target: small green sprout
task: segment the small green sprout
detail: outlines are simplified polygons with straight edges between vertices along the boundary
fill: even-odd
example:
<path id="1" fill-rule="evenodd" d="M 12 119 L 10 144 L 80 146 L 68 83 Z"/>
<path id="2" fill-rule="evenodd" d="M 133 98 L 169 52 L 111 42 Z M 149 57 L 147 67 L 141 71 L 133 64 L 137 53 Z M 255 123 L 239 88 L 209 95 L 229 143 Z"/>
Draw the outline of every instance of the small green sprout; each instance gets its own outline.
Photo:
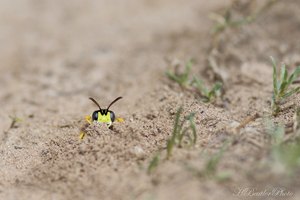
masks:
<path id="1" fill-rule="evenodd" d="M 294 173 L 296 169 L 300 167 L 300 142 L 297 140 L 287 144 L 282 144 L 272 149 L 272 155 L 275 161 L 287 174 L 292 174 Z"/>
<path id="2" fill-rule="evenodd" d="M 288 174 L 293 174 L 293 173 L 300 165 L 300 142 L 298 141 L 293 141 L 293 142 L 285 144 L 283 143 L 279 145 L 274 146 L 272 150 L 272 156 L 274 160 L 276 165 L 275 166 L 279 168 L 282 171 L 287 173 Z"/>
<path id="3" fill-rule="evenodd" d="M 191 146 L 195 144 L 197 139 L 196 131 L 196 127 L 194 121 L 194 119 L 195 113 L 190 113 L 189 115 L 185 116 L 183 120 L 180 121 L 180 117 L 183 111 L 183 107 L 180 107 L 177 112 L 176 115 L 173 132 L 171 137 L 167 142 L 167 159 L 169 159 L 175 146 L 180 147 L 187 146 Z M 150 174 L 155 170 L 160 162 L 160 153 L 157 153 L 152 159 L 149 164 L 147 169 L 147 173 Z M 187 120 L 189 123 L 189 125 L 186 125 Z"/>
<path id="4" fill-rule="evenodd" d="M 277 73 L 277 65 L 272 56 L 271 59 L 273 67 L 273 93 L 271 106 L 273 115 L 276 116 L 280 110 L 280 104 L 282 104 L 285 99 L 300 91 L 300 87 L 293 88 L 291 89 L 289 88 L 294 81 L 299 77 L 300 73 L 300 67 L 299 65 L 289 77 L 285 64 L 282 64 L 280 75 L 280 77 L 278 80 Z"/>
<path id="5" fill-rule="evenodd" d="M 272 158 L 274 163 L 272 165 L 274 169 L 279 169 L 280 172 L 283 172 L 289 174 L 293 174 L 296 168 L 300 166 L 300 143 L 299 138 L 290 142 L 286 142 L 284 139 L 285 131 L 284 126 L 280 124 L 276 126 L 273 122 L 269 121 L 267 123 L 267 128 L 268 132 L 270 135 L 272 140 L 271 155 Z"/>
<path id="6" fill-rule="evenodd" d="M 9 116 L 9 117 L 11 120 L 10 128 L 8 129 L 16 128 L 17 127 L 16 124 L 23 121 L 21 118 L 14 116 Z"/>
<path id="7" fill-rule="evenodd" d="M 278 145 L 282 143 L 284 140 L 285 131 L 284 126 L 280 124 L 276 125 L 274 122 L 269 119 L 267 119 L 266 122 L 266 128 L 267 132 L 270 136 L 272 140 L 272 144 L 274 145 Z"/>
<path id="8" fill-rule="evenodd" d="M 211 158 L 207 161 L 205 170 L 205 174 L 210 175 L 214 174 L 216 173 L 217 167 L 223 155 L 224 151 L 223 147 L 221 150 L 220 148 L 220 151 L 215 154 L 211 156 Z"/>
<path id="9" fill-rule="evenodd" d="M 275 3 L 279 0 L 269 0 L 261 7 L 260 7 L 254 11 L 250 14 L 246 16 L 244 16 L 239 19 L 232 19 L 232 5 L 228 8 L 227 9 L 223 16 L 218 14 L 214 13 L 210 15 L 211 19 L 215 20 L 216 22 L 215 26 L 213 28 L 212 32 L 216 34 L 216 33 L 220 33 L 224 31 L 228 28 L 234 28 L 249 24 L 253 22 L 262 14 L 267 10 Z"/>
<path id="10" fill-rule="evenodd" d="M 293 129 L 294 131 L 298 131 L 300 127 L 300 107 L 297 107 L 295 112 L 293 122 L 294 120 Z"/>
<path id="11" fill-rule="evenodd" d="M 10 130 L 11 129 L 18 128 L 18 123 L 19 123 L 23 121 L 24 120 L 20 118 L 15 116 L 10 116 L 8 117 L 12 120 L 11 121 L 9 128 L 2 133 L 4 133 L 3 140 L 6 140 L 8 134 Z"/>
<path id="12" fill-rule="evenodd" d="M 194 77 L 193 82 L 192 82 L 195 86 L 200 95 L 203 97 L 203 101 L 206 102 L 211 102 L 218 96 L 220 96 L 222 85 L 220 82 L 216 82 L 210 90 L 204 85 L 203 81 L 196 77 Z"/>
<path id="13" fill-rule="evenodd" d="M 228 140 L 224 142 L 222 146 L 217 152 L 210 155 L 206 161 L 205 165 L 203 169 L 198 169 L 197 167 L 186 164 L 187 169 L 193 173 L 200 178 L 209 179 L 213 179 L 217 181 L 223 181 L 228 180 L 231 176 L 233 174 L 228 171 L 218 170 L 218 166 L 220 162 L 223 157 L 224 153 L 227 149 L 232 143 L 233 140 L 232 139 L 228 139 Z"/>
<path id="14" fill-rule="evenodd" d="M 175 68 L 175 72 L 167 71 L 166 74 L 170 79 L 176 82 L 181 86 L 183 87 L 187 87 L 189 84 L 189 78 L 191 70 L 192 65 L 192 61 L 190 60 L 186 63 L 185 68 L 185 69 L 183 73 L 178 73 Z"/>
<path id="15" fill-rule="evenodd" d="M 192 64 L 191 60 L 186 64 L 184 73 L 179 74 L 175 69 L 175 72 L 173 72 L 167 71 L 166 73 L 168 77 L 172 80 L 176 82 L 182 87 L 193 92 L 200 94 L 203 99 L 204 102 L 212 102 L 216 97 L 220 95 L 221 91 L 222 85 L 220 82 L 216 82 L 210 90 L 205 86 L 201 79 L 200 79 L 195 76 L 194 76 L 192 80 L 189 79 L 192 65 Z"/>
<path id="16" fill-rule="evenodd" d="M 148 174 L 151 174 L 157 167 L 159 163 L 160 159 L 160 155 L 158 154 L 154 156 L 152 160 L 151 160 L 147 169 Z"/>
<path id="17" fill-rule="evenodd" d="M 246 16 L 240 19 L 236 20 L 232 20 L 230 10 L 227 10 L 224 16 L 214 13 L 210 15 L 211 19 L 215 20 L 217 22 L 214 26 L 212 31 L 214 34 L 219 33 L 224 31 L 228 28 L 233 28 L 238 27 L 251 23 L 255 20 L 256 16 Z"/>
<path id="18" fill-rule="evenodd" d="M 173 132 L 171 137 L 167 142 L 167 158 L 170 158 L 173 148 L 177 145 L 178 147 L 187 146 L 191 146 L 195 144 L 197 139 L 195 122 L 194 121 L 195 113 L 192 113 L 184 117 L 184 118 L 180 123 L 180 116 L 183 111 L 183 107 L 180 107 L 177 112 L 176 115 Z M 187 121 L 189 122 L 189 126 L 184 126 Z"/>
<path id="19" fill-rule="evenodd" d="M 230 173 L 225 171 L 223 172 L 217 172 L 217 168 L 220 162 L 223 157 L 224 153 L 228 147 L 230 143 L 229 139 L 228 141 L 225 142 L 218 152 L 214 154 L 207 160 L 205 168 L 200 174 L 200 176 L 203 176 L 207 178 L 215 178 L 220 181 L 222 181 L 228 179 L 231 175 Z"/>

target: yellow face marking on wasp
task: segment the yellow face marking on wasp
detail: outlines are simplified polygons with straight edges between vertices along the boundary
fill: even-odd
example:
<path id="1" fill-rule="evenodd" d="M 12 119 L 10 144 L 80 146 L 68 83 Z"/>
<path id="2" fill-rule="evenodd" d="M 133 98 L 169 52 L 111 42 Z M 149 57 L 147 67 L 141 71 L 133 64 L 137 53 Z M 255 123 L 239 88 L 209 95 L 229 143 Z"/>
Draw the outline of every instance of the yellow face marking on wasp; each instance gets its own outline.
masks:
<path id="1" fill-rule="evenodd" d="M 102 115 L 99 111 L 98 113 L 98 120 L 96 121 L 103 123 L 111 123 L 110 111 L 109 113 L 108 111 L 106 115 Z"/>

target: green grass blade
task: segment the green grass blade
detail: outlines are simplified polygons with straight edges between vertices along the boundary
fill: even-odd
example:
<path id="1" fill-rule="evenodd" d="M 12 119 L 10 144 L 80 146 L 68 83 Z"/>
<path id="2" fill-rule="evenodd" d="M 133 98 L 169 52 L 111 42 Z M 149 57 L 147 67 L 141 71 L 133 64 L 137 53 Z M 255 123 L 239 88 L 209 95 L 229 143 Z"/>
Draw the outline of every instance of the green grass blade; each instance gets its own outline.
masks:
<path id="1" fill-rule="evenodd" d="M 207 97 L 209 93 L 208 90 L 204 85 L 203 81 L 195 77 L 193 78 L 193 82 L 200 93 L 201 95 Z"/>
<path id="2" fill-rule="evenodd" d="M 183 72 L 181 75 L 181 85 L 186 86 L 187 86 L 187 85 L 189 81 L 189 77 L 192 66 L 192 64 L 193 64 L 191 60 L 190 60 L 186 63 L 185 68 L 184 74 Z"/>
<path id="3" fill-rule="evenodd" d="M 282 96 L 282 98 L 286 98 L 289 97 L 294 94 L 299 92 L 300 91 L 300 87 L 296 87 L 298 88 L 295 88 L 286 93 Z"/>
<path id="4" fill-rule="evenodd" d="M 217 170 L 217 167 L 225 152 L 228 148 L 231 143 L 230 140 L 227 140 L 223 145 L 219 151 L 213 155 L 212 156 L 207 162 L 206 165 L 205 174 L 208 175 L 215 175 Z"/>
<path id="5" fill-rule="evenodd" d="M 298 66 L 291 75 L 288 80 L 288 85 L 292 84 L 299 76 L 300 74 L 300 66 Z"/>
<path id="6" fill-rule="evenodd" d="M 176 115 L 175 120 L 174 127 L 171 138 L 167 140 L 167 159 L 169 159 L 175 146 L 177 146 L 181 147 L 182 145 L 183 138 L 187 137 L 188 138 L 190 142 L 189 143 L 190 145 L 194 145 L 196 141 L 196 130 L 194 122 L 194 119 L 195 113 L 192 113 L 187 116 L 185 116 L 180 122 L 180 116 L 182 113 L 184 108 L 180 107 L 177 112 Z M 185 123 L 189 121 L 190 122 L 189 126 L 186 126 Z M 190 129 L 192 132 L 192 136 L 189 131 Z"/>
<path id="7" fill-rule="evenodd" d="M 191 129 L 193 136 L 193 144 L 195 144 L 197 139 L 196 128 L 194 120 L 195 116 L 196 113 L 191 113 L 191 114 L 187 116 L 187 120 L 188 120 L 190 124 L 189 129 Z"/>
<path id="8" fill-rule="evenodd" d="M 194 120 L 195 113 L 192 113 L 186 117 L 186 120 L 188 120 L 190 124 L 189 125 L 189 126 L 184 129 L 183 130 L 180 134 L 179 132 L 179 143 L 182 147 L 182 140 L 184 136 L 187 136 L 189 138 L 190 142 L 190 146 L 192 146 L 196 143 L 197 137 L 196 133 L 196 129 L 195 125 Z M 190 130 L 192 133 L 192 137 L 188 134 L 189 132 Z"/>
<path id="9" fill-rule="evenodd" d="M 181 84 L 181 78 L 180 80 L 179 76 L 177 76 L 173 73 L 169 71 L 167 71 L 166 74 L 168 77 L 169 78 L 174 81 L 178 83 L 179 84 Z"/>
<path id="10" fill-rule="evenodd" d="M 287 80 L 287 75 L 288 77 L 287 70 L 285 64 L 282 64 L 281 70 L 281 74 L 280 79 L 281 81 L 286 82 Z"/>
<path id="11" fill-rule="evenodd" d="M 283 64 L 281 69 L 280 82 L 277 87 L 279 88 L 280 94 L 280 95 L 284 94 L 285 91 L 288 86 L 287 81 L 287 77 L 288 75 L 287 70 L 285 65 Z"/>
<path id="12" fill-rule="evenodd" d="M 160 157 L 158 153 L 156 156 L 154 156 L 149 165 L 147 169 L 148 174 L 152 173 L 157 167 L 159 163 L 160 159 Z"/>
<path id="13" fill-rule="evenodd" d="M 171 155 L 173 148 L 175 144 L 176 139 L 178 136 L 178 131 L 182 129 L 181 128 L 179 124 L 180 116 L 183 110 L 183 109 L 184 108 L 180 107 L 177 112 L 176 114 L 174 126 L 173 131 L 171 138 L 171 139 L 168 140 L 167 145 L 167 157 L 168 159 Z"/>
<path id="14" fill-rule="evenodd" d="M 277 74 L 277 69 L 276 62 L 272 56 L 270 58 L 272 62 L 273 70 L 273 90 L 276 97 L 278 94 L 278 89 Z"/>
<path id="15" fill-rule="evenodd" d="M 284 144 L 278 145 L 273 147 L 272 151 L 272 155 L 276 162 L 280 165 L 284 167 L 285 172 L 291 175 L 295 172 L 295 171 L 300 165 L 300 145 L 298 140 L 297 142 L 289 144 Z"/>
<path id="16" fill-rule="evenodd" d="M 189 119 L 190 123 L 190 127 L 192 131 L 193 137 L 193 144 L 196 144 L 197 139 L 196 128 L 194 120 L 194 117 L 195 113 L 191 113 L 193 114 Z"/>
<path id="17" fill-rule="evenodd" d="M 182 145 L 182 141 L 184 137 L 184 135 L 185 137 L 188 132 L 190 128 L 189 127 L 185 127 L 182 132 L 178 135 L 179 145 L 180 146 L 184 146 Z"/>
<path id="18" fill-rule="evenodd" d="M 179 124 L 181 113 L 182 115 L 183 109 L 184 108 L 180 107 L 177 112 L 176 115 L 176 117 L 174 126 L 174 130 L 173 134 L 175 139 L 176 137 L 181 130 L 183 126 L 184 122 L 183 120 L 180 124 Z"/>
<path id="19" fill-rule="evenodd" d="M 175 136 L 176 136 L 176 135 L 178 132 L 178 128 L 180 128 L 179 125 L 180 116 L 183 110 L 183 109 L 181 106 L 177 111 L 174 125 L 173 134 L 171 135 Z"/>
<path id="20" fill-rule="evenodd" d="M 176 82 L 181 86 L 185 87 L 186 86 L 189 84 L 189 77 L 192 65 L 192 61 L 191 60 L 187 62 L 185 66 L 185 70 L 184 72 L 180 74 L 176 74 L 176 72 L 174 73 L 170 71 L 167 71 L 166 73 L 167 77 Z"/>
<path id="21" fill-rule="evenodd" d="M 177 139 L 179 137 L 180 133 L 181 133 L 185 123 L 186 123 L 186 117 L 184 117 L 184 118 L 178 126 L 177 131 L 177 135 L 176 133 Z"/>
<path id="22" fill-rule="evenodd" d="M 190 60 L 186 63 L 185 68 L 185 73 L 184 73 L 188 78 L 188 74 L 189 75 L 193 64 L 192 60 Z"/>
<path id="23" fill-rule="evenodd" d="M 280 110 L 277 102 L 275 98 L 275 94 L 273 94 L 272 97 L 271 105 L 272 113 L 273 116 L 277 115 L 277 114 L 279 111 Z"/>
<path id="24" fill-rule="evenodd" d="M 216 154 L 212 155 L 212 156 L 208 161 L 206 164 L 206 173 L 208 173 L 208 175 L 214 174 L 216 172 L 217 166 L 219 163 L 222 157 L 224 152 L 224 148 L 221 148 Z"/>
<path id="25" fill-rule="evenodd" d="M 218 91 L 221 89 L 222 85 L 220 82 L 217 82 L 217 84 L 216 82 L 211 90 L 208 94 L 209 101 L 212 97 L 215 97 L 216 96 Z"/>
<path id="26" fill-rule="evenodd" d="M 175 139 L 172 138 L 168 140 L 167 143 L 167 159 L 169 159 L 172 153 L 173 148 L 175 143 Z"/>
<path id="27" fill-rule="evenodd" d="M 293 121 L 294 121 L 293 128 L 294 132 L 298 131 L 300 127 L 300 108 L 298 105 L 294 114 Z"/>
<path id="28" fill-rule="evenodd" d="M 288 87 L 287 82 L 281 82 L 279 85 L 280 89 L 279 87 L 279 92 L 278 96 L 281 97 L 283 97 L 286 92 L 286 90 Z"/>

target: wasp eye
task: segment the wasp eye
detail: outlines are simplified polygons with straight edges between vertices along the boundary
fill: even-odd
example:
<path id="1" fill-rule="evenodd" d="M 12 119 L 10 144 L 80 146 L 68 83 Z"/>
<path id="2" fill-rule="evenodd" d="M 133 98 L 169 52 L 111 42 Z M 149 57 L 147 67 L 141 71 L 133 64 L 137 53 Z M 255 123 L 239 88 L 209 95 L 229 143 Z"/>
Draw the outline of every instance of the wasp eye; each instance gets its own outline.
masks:
<path id="1" fill-rule="evenodd" d="M 97 121 L 98 119 L 98 111 L 94 111 L 92 115 L 92 119 L 93 121 Z"/>
<path id="2" fill-rule="evenodd" d="M 114 112 L 110 111 L 109 110 L 110 114 L 111 122 L 114 122 L 115 118 L 115 116 Z"/>

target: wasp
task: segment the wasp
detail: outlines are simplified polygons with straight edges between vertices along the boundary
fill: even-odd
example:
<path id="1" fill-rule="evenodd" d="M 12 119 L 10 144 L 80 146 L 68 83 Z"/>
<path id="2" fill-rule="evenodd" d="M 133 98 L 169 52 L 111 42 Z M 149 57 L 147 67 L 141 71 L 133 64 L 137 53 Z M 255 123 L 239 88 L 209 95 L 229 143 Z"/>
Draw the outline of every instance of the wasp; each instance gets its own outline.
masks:
<path id="1" fill-rule="evenodd" d="M 89 123 L 81 129 L 80 139 L 83 139 L 84 136 L 86 131 L 84 129 L 89 125 L 93 123 L 93 122 L 102 123 L 106 124 L 108 127 L 109 128 L 111 127 L 113 122 L 116 121 L 121 122 L 125 121 L 121 118 L 116 118 L 116 116 L 114 112 L 108 109 L 114 104 L 114 103 L 121 99 L 122 99 L 122 97 L 118 97 L 113 101 L 112 101 L 106 109 L 102 109 L 99 104 L 94 98 L 90 97 L 89 99 L 95 103 L 98 106 L 99 110 L 94 111 L 91 116 L 87 116 L 86 115 L 85 120 Z"/>

